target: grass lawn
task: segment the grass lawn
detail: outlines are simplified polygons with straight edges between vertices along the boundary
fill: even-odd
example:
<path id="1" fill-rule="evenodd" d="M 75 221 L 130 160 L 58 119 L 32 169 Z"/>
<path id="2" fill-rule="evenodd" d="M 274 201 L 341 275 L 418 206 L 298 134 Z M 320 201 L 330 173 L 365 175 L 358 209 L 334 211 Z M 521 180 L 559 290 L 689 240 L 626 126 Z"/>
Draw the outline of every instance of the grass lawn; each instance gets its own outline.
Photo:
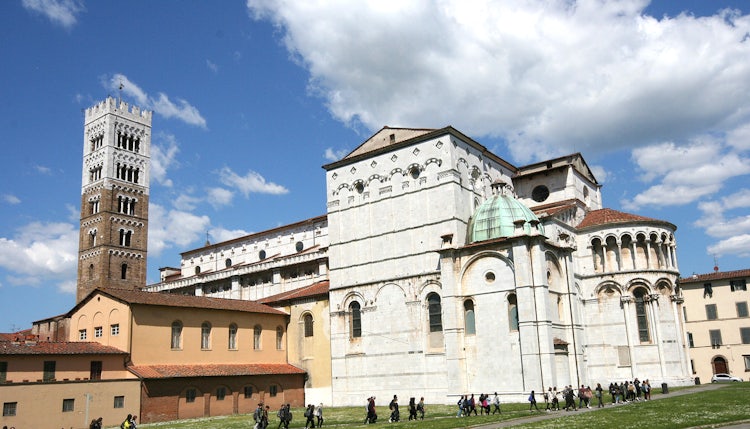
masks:
<path id="1" fill-rule="evenodd" d="M 654 398 L 664 397 L 658 400 L 614 406 L 609 405 L 603 409 L 595 412 L 577 413 L 563 411 L 555 413 L 558 417 L 533 423 L 519 424 L 517 428 L 615 427 L 682 428 L 746 420 L 750 419 L 750 383 L 733 383 L 716 390 L 698 392 L 680 396 L 662 395 L 655 390 L 653 394 Z M 450 429 L 489 424 L 536 415 L 528 412 L 528 404 L 502 404 L 503 415 L 477 416 L 455 418 L 456 406 L 427 404 L 425 420 L 408 422 L 408 409 L 401 405 L 401 422 L 388 424 L 388 406 L 378 406 L 378 422 L 373 426 L 363 425 L 365 413 L 363 407 L 341 407 L 324 409 L 325 427 L 332 428 L 365 427 L 374 429 L 380 426 L 389 427 Z M 235 416 L 217 417 L 138 425 L 140 429 L 156 428 L 193 429 L 247 429 L 253 427 L 252 414 Z M 292 409 L 294 418 L 289 428 L 304 428 L 303 409 Z M 275 415 L 277 410 L 273 410 L 268 429 L 277 429 L 278 421 Z"/>

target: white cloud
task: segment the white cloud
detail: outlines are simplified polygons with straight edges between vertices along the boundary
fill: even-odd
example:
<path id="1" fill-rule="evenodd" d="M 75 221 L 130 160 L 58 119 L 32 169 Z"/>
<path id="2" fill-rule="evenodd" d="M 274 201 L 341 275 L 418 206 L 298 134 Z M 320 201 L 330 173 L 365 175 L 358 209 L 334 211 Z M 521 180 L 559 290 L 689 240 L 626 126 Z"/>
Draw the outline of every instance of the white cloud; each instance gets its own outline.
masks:
<path id="1" fill-rule="evenodd" d="M 209 231 L 210 241 L 213 243 L 217 243 L 225 241 L 244 236 L 250 234 L 250 233 L 240 229 L 236 230 L 229 230 L 221 228 L 213 228 Z"/>
<path id="2" fill-rule="evenodd" d="M 79 231 L 75 225 L 66 223 L 51 223 L 33 222 L 17 230 L 17 234 L 12 238 L 0 237 L 0 267 L 12 274 L 7 279 L 9 283 L 21 286 L 37 286 L 45 284 L 56 284 L 59 290 L 72 293 L 69 287 L 71 281 L 75 283 L 77 272 L 78 237 Z"/>
<path id="3" fill-rule="evenodd" d="M 218 65 L 207 59 L 206 60 L 206 64 L 210 71 L 211 71 L 215 74 L 218 73 L 219 68 Z"/>
<path id="4" fill-rule="evenodd" d="M 742 234 L 744 235 L 739 235 L 728 238 L 708 247 L 707 250 L 708 254 L 714 254 L 718 256 L 729 255 L 745 258 L 750 257 L 750 234 Z"/>
<path id="5" fill-rule="evenodd" d="M 73 27 L 77 22 L 77 15 L 85 11 L 82 1 L 74 0 L 22 0 L 23 7 L 34 12 L 44 15 L 54 23 L 62 26 L 67 29 Z"/>
<path id="6" fill-rule="evenodd" d="M 709 17 L 678 16 L 658 19 L 642 14 L 649 1 L 631 0 L 608 2 L 585 0 L 552 2 L 545 0 L 494 2 L 469 2 L 458 0 L 435 2 L 354 2 L 341 0 L 326 2 L 282 2 L 270 0 L 247 0 L 250 16 L 271 21 L 280 29 L 287 50 L 309 73 L 309 90 L 325 100 L 333 116 L 348 124 L 362 124 L 374 131 L 385 125 L 398 126 L 440 127 L 451 124 L 470 135 L 503 137 L 519 163 L 544 154 L 607 152 L 664 141 L 683 141 L 694 133 L 724 132 L 750 122 L 750 61 L 750 44 L 743 41 L 750 30 L 750 16 L 728 11 Z"/>
<path id="7" fill-rule="evenodd" d="M 324 158 L 332 162 L 338 161 L 348 154 L 350 150 L 344 149 L 335 150 L 330 147 L 325 150 Z"/>
<path id="8" fill-rule="evenodd" d="M 284 194 L 289 193 L 286 188 L 272 182 L 267 182 L 258 172 L 250 171 L 244 176 L 240 176 L 234 172 L 228 167 L 224 167 L 219 171 L 220 181 L 226 185 L 235 188 L 246 197 L 251 193 Z"/>
<path id="9" fill-rule="evenodd" d="M 589 165 L 591 171 L 594 176 L 599 184 L 606 183 L 609 174 L 605 167 L 597 165 Z"/>
<path id="10" fill-rule="evenodd" d="M 152 144 L 151 149 L 151 168 L 150 170 L 151 178 L 164 186 L 169 187 L 173 185 L 172 180 L 167 178 L 167 170 L 174 164 L 176 164 L 175 158 L 179 152 L 179 148 L 174 135 L 162 133 L 158 135 L 158 139 L 164 143 L 160 144 Z"/>
<path id="11" fill-rule="evenodd" d="M 14 205 L 21 203 L 21 201 L 17 196 L 10 194 L 3 194 L 1 198 L 5 202 L 9 204 Z"/>
<path id="12" fill-rule="evenodd" d="M 37 172 L 42 174 L 47 175 L 51 174 L 51 169 L 45 166 L 37 165 L 35 165 L 34 168 Z"/>
<path id="13" fill-rule="evenodd" d="M 188 212 L 179 210 L 168 210 L 157 204 L 149 204 L 149 226 L 148 249 L 150 255 L 158 256 L 166 249 L 176 246 L 177 248 L 182 249 L 199 239 L 207 232 L 210 225 L 210 220 L 208 216 L 198 216 Z"/>
<path id="14" fill-rule="evenodd" d="M 180 211 L 192 211 L 202 200 L 199 198 L 186 194 L 180 194 L 173 202 L 173 206 Z"/>
<path id="15" fill-rule="evenodd" d="M 218 187 L 213 188 L 209 188 L 207 192 L 207 201 L 215 208 L 231 204 L 234 193 L 226 189 Z"/>
<path id="16" fill-rule="evenodd" d="M 620 201 L 626 209 L 636 210 L 644 205 L 663 206 L 684 205 L 714 194 L 721 190 L 727 180 L 736 177 L 750 174 L 750 159 L 734 151 L 732 147 L 712 137 L 697 136 L 687 145 L 681 146 L 671 142 L 633 149 L 632 158 L 637 167 L 637 175 L 641 180 L 648 183 L 658 179 L 658 183 L 637 194 L 633 199 Z"/>
<path id="17" fill-rule="evenodd" d="M 139 107 L 152 110 L 156 113 L 166 118 L 176 118 L 188 124 L 206 128 L 206 121 L 201 115 L 197 108 L 191 105 L 184 99 L 176 99 L 176 103 L 171 100 L 166 94 L 160 92 L 154 97 L 149 95 L 126 76 L 118 73 L 109 78 L 104 77 L 103 84 L 108 90 L 117 91 L 122 84 L 122 92 L 127 95 L 135 99 Z"/>

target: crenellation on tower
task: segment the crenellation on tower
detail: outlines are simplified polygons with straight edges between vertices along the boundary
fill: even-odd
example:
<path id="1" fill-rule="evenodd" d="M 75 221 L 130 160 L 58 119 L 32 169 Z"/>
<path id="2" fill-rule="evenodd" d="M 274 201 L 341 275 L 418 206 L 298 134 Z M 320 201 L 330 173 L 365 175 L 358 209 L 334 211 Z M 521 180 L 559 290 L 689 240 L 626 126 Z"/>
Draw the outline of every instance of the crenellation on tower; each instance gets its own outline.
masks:
<path id="1" fill-rule="evenodd" d="M 109 97 L 85 110 L 82 171 L 81 206 L 81 219 L 79 235 L 79 258 L 77 300 L 81 300 L 95 288 L 113 288 L 140 289 L 146 285 L 146 268 L 150 166 L 151 112 L 134 105 Z"/>

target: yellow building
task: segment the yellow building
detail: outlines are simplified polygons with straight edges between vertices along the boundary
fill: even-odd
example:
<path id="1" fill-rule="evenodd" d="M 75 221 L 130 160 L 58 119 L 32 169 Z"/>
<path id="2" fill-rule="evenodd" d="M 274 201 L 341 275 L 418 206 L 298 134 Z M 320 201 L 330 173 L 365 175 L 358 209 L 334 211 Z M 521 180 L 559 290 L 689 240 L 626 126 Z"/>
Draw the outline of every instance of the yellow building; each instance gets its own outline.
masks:
<path id="1" fill-rule="evenodd" d="M 67 315 L 70 319 L 70 341 L 95 341 L 126 351 L 129 355 L 128 369 L 142 381 L 140 421 L 147 422 L 252 412 L 260 401 L 274 408 L 285 402 L 297 407 L 304 404 L 304 381 L 305 371 L 287 363 L 286 334 L 289 317 L 286 313 L 256 302 L 114 289 L 101 290 L 96 289 L 75 306 Z"/>
<path id="2" fill-rule="evenodd" d="M 750 269 L 694 275 L 680 279 L 680 283 L 685 301 L 684 306 L 684 315 L 686 322 L 687 340 L 694 376 L 701 382 L 709 382 L 714 374 L 725 373 L 747 380 L 750 372 L 750 318 L 748 312 L 748 302 L 750 298 L 747 288 L 747 282 L 750 277 Z"/>
<path id="3" fill-rule="evenodd" d="M 17 341 L 0 341 L 0 401 L 3 405 L 3 413 L 0 425 L 19 428 L 87 428 L 91 420 L 101 416 L 106 426 L 115 426 L 129 413 L 137 413 L 140 407 L 140 381 L 126 367 L 127 353 L 123 350 L 93 342 L 42 342 L 21 340 Z"/>

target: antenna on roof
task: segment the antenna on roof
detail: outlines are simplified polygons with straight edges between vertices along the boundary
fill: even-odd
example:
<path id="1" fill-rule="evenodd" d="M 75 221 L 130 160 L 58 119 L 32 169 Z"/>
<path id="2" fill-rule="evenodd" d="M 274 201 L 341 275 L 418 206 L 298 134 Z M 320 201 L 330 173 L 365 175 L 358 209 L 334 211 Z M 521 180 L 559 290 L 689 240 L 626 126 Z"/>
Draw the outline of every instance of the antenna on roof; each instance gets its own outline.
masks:
<path id="1" fill-rule="evenodd" d="M 716 256 L 714 253 L 714 272 L 718 272 L 719 270 L 718 261 Z"/>
<path id="2" fill-rule="evenodd" d="M 211 244 L 209 240 L 209 233 L 210 232 L 206 231 L 206 241 L 205 246 L 210 246 Z"/>

